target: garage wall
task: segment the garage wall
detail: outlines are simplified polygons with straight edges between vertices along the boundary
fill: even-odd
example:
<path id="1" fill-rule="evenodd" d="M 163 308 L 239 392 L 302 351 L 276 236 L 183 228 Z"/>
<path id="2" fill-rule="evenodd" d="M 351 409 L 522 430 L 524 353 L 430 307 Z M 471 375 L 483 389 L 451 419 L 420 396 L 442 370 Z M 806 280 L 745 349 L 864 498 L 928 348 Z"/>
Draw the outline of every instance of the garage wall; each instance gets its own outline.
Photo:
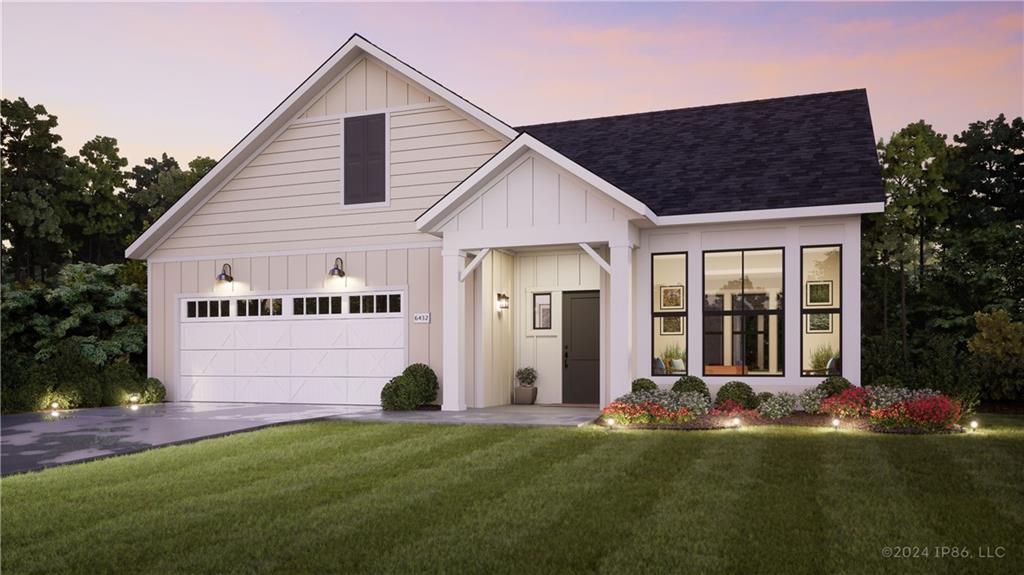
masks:
<path id="1" fill-rule="evenodd" d="M 149 262 L 149 327 L 148 376 L 159 378 L 167 388 L 169 401 L 179 399 L 178 378 L 179 374 L 177 340 L 179 306 L 177 301 L 180 294 L 229 294 L 233 296 L 272 291 L 310 290 L 339 291 L 389 287 L 407 289 L 407 306 L 409 361 L 426 363 L 441 375 L 441 264 L 440 247 L 425 246 L 300 254 Z M 230 263 L 235 281 L 230 284 L 216 285 L 215 277 L 224 263 Z M 346 278 L 329 278 L 328 273 L 336 256 L 344 259 Z M 430 323 L 413 323 L 415 313 L 431 313 Z"/>

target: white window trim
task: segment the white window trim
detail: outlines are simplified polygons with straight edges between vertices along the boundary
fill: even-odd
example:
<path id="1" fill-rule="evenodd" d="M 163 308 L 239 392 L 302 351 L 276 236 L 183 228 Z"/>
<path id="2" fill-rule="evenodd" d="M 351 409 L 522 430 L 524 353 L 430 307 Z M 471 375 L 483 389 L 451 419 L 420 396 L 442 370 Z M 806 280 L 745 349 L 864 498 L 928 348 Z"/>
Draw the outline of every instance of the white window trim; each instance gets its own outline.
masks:
<path id="1" fill-rule="evenodd" d="M 390 207 L 391 195 L 391 109 L 348 113 L 340 115 L 339 128 L 340 137 L 339 150 L 339 158 L 340 172 L 339 176 L 340 188 L 340 209 L 345 210 L 364 210 L 368 208 Z M 345 122 L 347 118 L 381 114 L 384 113 L 385 147 L 385 174 L 384 201 L 380 202 L 352 204 L 345 204 L 345 162 L 344 158 Z"/>

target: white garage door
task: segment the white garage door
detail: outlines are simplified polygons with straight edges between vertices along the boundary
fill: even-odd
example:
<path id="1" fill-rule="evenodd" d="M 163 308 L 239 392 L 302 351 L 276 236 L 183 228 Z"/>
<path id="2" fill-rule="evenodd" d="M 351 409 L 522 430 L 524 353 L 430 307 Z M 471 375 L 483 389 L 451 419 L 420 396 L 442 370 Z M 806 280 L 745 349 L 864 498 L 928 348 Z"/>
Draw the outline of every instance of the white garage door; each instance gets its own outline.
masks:
<path id="1" fill-rule="evenodd" d="M 180 303 L 180 398 L 185 401 L 217 401 L 378 405 L 383 385 L 404 369 L 407 359 L 404 296 L 402 292 L 376 292 L 372 293 L 263 295 L 247 298 L 183 298 Z"/>

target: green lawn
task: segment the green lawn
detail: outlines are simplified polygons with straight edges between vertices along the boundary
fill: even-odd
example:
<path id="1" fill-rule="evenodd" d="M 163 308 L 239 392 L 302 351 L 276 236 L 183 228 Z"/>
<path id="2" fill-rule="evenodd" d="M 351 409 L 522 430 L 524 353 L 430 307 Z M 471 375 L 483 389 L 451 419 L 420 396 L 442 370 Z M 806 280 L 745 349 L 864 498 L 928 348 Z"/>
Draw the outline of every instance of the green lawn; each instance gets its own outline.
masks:
<path id="1" fill-rule="evenodd" d="M 984 416 L 981 432 L 950 436 L 896 436 L 809 428 L 773 427 L 697 432 L 668 432 L 324 422 L 286 426 L 2 479 L 2 573 L 194 573 L 465 572 L 488 573 L 577 572 L 634 573 L 687 572 L 736 573 L 1020 573 L 1024 567 L 1024 417 Z M 883 558 L 883 547 L 967 547 L 970 553 L 1005 546 L 1004 558 Z"/>

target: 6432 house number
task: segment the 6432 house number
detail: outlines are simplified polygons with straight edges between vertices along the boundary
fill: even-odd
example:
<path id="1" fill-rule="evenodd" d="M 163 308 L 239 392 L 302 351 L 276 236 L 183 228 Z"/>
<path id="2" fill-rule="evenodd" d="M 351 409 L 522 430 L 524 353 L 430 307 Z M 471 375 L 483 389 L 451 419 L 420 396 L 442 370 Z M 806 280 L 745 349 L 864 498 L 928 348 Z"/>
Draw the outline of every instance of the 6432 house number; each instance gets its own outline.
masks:
<path id="1" fill-rule="evenodd" d="M 415 313 L 413 316 L 413 323 L 430 324 L 431 315 L 430 313 Z"/>

